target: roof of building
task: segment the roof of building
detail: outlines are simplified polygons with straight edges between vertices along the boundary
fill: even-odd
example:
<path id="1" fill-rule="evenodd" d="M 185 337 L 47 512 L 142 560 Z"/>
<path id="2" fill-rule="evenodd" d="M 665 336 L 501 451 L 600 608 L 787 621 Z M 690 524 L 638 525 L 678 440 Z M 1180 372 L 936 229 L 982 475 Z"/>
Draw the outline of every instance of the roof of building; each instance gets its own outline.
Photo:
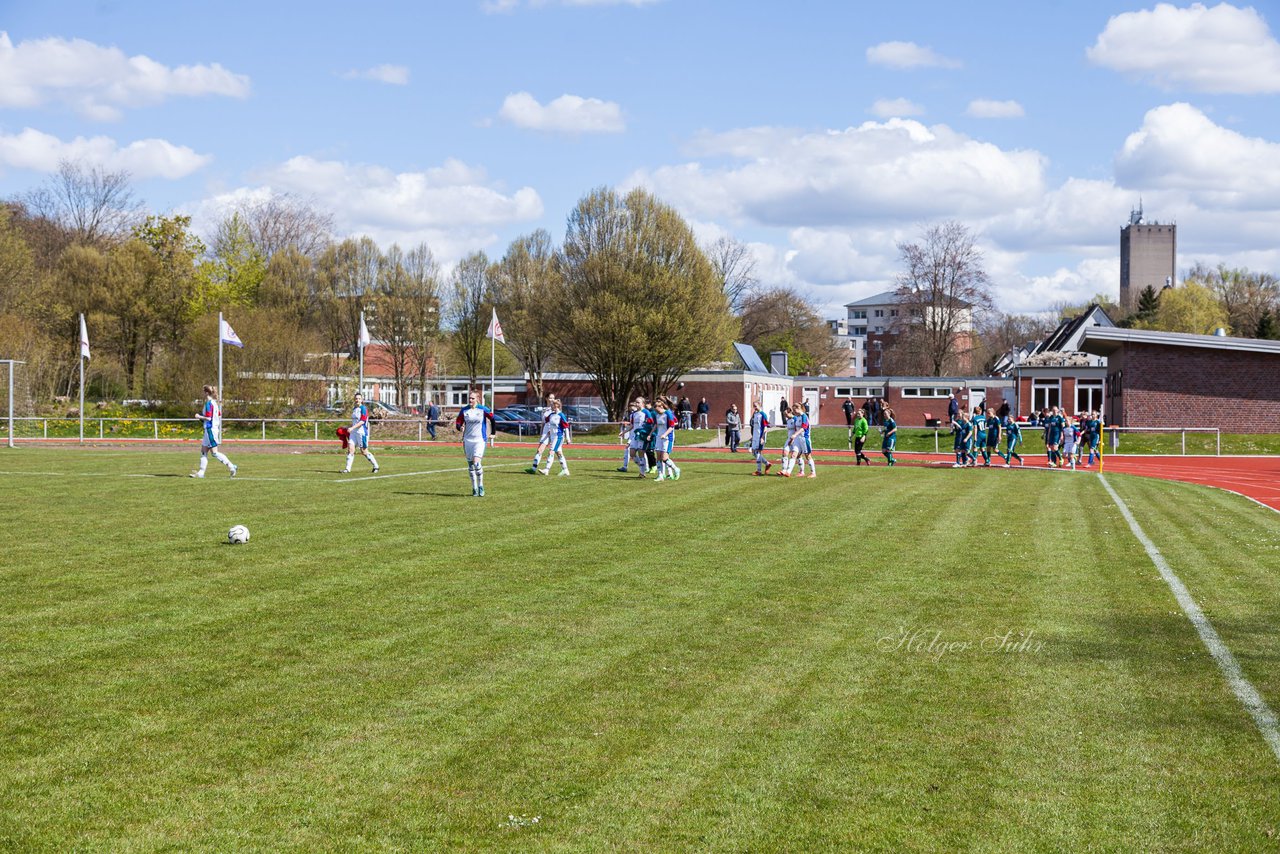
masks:
<path id="1" fill-rule="evenodd" d="M 1239 351 L 1280 355 L 1280 341 L 1271 340 L 1132 329 L 1096 327 L 1085 329 L 1081 349 L 1085 352 L 1101 355 L 1109 355 L 1126 344 L 1135 344 Z"/>
<path id="2" fill-rule="evenodd" d="M 1029 357 L 1044 353 L 1080 350 L 1080 343 L 1084 329 L 1092 327 L 1103 327 L 1114 328 L 1115 324 L 1100 305 L 1095 303 L 1088 306 L 1078 315 L 1063 320 L 1055 330 L 1034 348 Z"/>
<path id="3" fill-rule="evenodd" d="M 846 308 L 862 306 L 881 305 L 893 304 L 898 302 L 900 298 L 895 289 L 883 292 L 858 300 L 845 304 Z"/>

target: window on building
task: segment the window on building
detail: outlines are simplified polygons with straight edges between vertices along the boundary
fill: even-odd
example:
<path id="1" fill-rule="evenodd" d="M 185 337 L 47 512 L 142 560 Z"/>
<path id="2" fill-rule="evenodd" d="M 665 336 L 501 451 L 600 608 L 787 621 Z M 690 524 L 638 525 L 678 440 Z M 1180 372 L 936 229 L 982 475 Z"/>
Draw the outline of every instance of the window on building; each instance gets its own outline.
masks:
<path id="1" fill-rule="evenodd" d="M 951 388 L 931 387 L 906 387 L 901 390 L 902 397 L 921 398 L 944 398 L 949 396 L 951 392 Z"/>
<path id="2" fill-rule="evenodd" d="M 884 318 L 884 310 L 880 309 L 876 309 L 874 312 L 874 318 Z"/>
<path id="3" fill-rule="evenodd" d="M 867 314 L 866 310 L 853 310 L 851 313 L 851 319 L 867 319 Z"/>
<path id="4" fill-rule="evenodd" d="M 898 309 L 890 309 L 889 314 L 890 317 L 897 317 L 898 315 Z"/>
<path id="5" fill-rule="evenodd" d="M 861 336 L 865 337 L 867 333 L 867 326 L 860 326 L 858 327 L 854 327 L 853 332 L 854 336 Z"/>
<path id="6" fill-rule="evenodd" d="M 449 406 L 464 406 L 468 404 L 469 400 L 469 390 L 465 388 L 459 389 L 451 388 L 449 392 Z"/>
<path id="7" fill-rule="evenodd" d="M 1103 379 L 1077 379 L 1076 386 L 1076 412 L 1101 411 L 1103 402 Z"/>
<path id="8" fill-rule="evenodd" d="M 1036 411 L 1060 405 L 1060 381 L 1056 379 L 1034 379 L 1032 387 L 1032 406 Z"/>

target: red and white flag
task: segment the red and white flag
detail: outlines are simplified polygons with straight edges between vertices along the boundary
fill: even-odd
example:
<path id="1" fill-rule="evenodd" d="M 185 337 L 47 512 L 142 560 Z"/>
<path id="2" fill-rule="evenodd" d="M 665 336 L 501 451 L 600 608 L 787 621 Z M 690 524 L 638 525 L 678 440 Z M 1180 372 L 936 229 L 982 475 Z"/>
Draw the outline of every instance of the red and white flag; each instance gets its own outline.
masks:
<path id="1" fill-rule="evenodd" d="M 491 322 L 486 337 L 501 342 L 505 344 L 505 337 L 499 320 L 496 314 L 496 308 L 493 310 Z"/>

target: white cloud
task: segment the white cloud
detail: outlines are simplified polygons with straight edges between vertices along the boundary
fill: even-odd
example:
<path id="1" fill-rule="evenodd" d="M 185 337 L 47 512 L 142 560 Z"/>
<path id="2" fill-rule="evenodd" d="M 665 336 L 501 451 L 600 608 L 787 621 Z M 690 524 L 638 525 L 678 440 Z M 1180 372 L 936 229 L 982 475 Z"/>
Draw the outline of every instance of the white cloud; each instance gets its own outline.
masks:
<path id="1" fill-rule="evenodd" d="M 394 85 L 408 85 L 410 78 L 410 73 L 408 67 L 400 65 L 382 64 L 363 70 L 351 70 L 342 74 L 343 79 L 360 80 L 366 80 Z"/>
<path id="2" fill-rule="evenodd" d="M 1021 104 L 1015 100 L 1005 100 L 975 99 L 970 102 L 966 110 L 967 115 L 978 118 L 1013 118 L 1025 116 L 1025 111 Z"/>
<path id="3" fill-rule="evenodd" d="M 940 55 L 931 48 L 918 45 L 913 42 L 889 41 L 866 48 L 866 60 L 871 64 L 896 69 L 908 69 L 925 67 L 958 68 L 962 66 L 959 61 Z"/>
<path id="4" fill-rule="evenodd" d="M 132 142 L 122 148 L 115 140 L 105 136 L 79 137 L 65 142 L 57 137 L 29 128 L 15 134 L 0 134 L 0 166 L 50 173 L 56 171 L 63 159 L 101 166 L 110 171 L 124 170 L 137 179 L 158 177 L 168 179 L 182 178 L 207 165 L 213 158 L 209 155 L 198 154 L 189 147 L 176 145 L 162 139 L 145 139 Z"/>
<path id="5" fill-rule="evenodd" d="M 1214 93 L 1260 94 L 1280 92 L 1280 45 L 1271 34 L 1264 18 L 1254 8 L 1238 8 L 1225 3 L 1209 8 L 1197 2 L 1184 10 L 1162 2 L 1152 9 L 1113 16 L 1086 55 L 1095 64 L 1148 79 L 1161 86 Z"/>
<path id="6" fill-rule="evenodd" d="M 244 98 L 249 94 L 249 78 L 229 71 L 218 64 L 168 67 L 142 55 L 128 56 L 116 47 L 103 47 L 82 39 L 49 38 L 24 41 L 14 47 L 7 33 L 0 31 L 0 108 L 35 108 L 51 101 L 65 103 L 87 118 L 98 120 L 120 119 L 122 108 L 157 104 L 170 97 L 216 95 Z"/>
<path id="7" fill-rule="evenodd" d="M 1033 203 L 1043 192 L 1043 158 L 1036 151 L 1008 150 L 964 136 L 941 124 L 929 127 L 910 119 L 892 119 L 882 123 L 870 122 L 849 129 L 806 133 L 783 128 L 752 128 L 699 137 L 690 148 L 692 154 L 714 162 L 695 161 L 634 174 L 627 183 L 646 185 L 693 215 L 751 221 L 765 226 L 816 227 L 988 215 Z M 728 165 L 715 165 L 716 160 L 729 160 Z"/>
<path id="8" fill-rule="evenodd" d="M 1183 191 L 1197 205 L 1235 210 L 1280 209 L 1280 143 L 1249 137 L 1214 124 L 1205 114 L 1189 104 L 1175 103 L 1153 109 L 1145 115 L 1142 128 L 1128 136 L 1116 158 L 1115 168 L 1118 184 L 1136 190 L 1154 189 Z"/>
<path id="9" fill-rule="evenodd" d="M 575 133 L 616 133 L 625 130 L 625 124 L 619 104 L 592 98 L 584 98 L 574 95 L 564 94 L 543 106 L 528 92 L 519 92 L 507 96 L 499 112 L 500 117 L 518 127 L 536 130 Z"/>
<path id="10" fill-rule="evenodd" d="M 1074 268 L 1060 267 L 1048 274 L 1027 276 L 1014 270 L 1004 271 L 1002 259 L 995 259 L 995 264 L 989 264 L 989 272 L 994 273 L 996 303 L 1002 311 L 1013 313 L 1040 312 L 1054 305 L 1084 303 L 1100 292 L 1118 301 L 1119 287 L 1119 255 L 1104 258 L 1091 258 L 1080 261 Z"/>
<path id="11" fill-rule="evenodd" d="M 923 107 L 905 98 L 881 99 L 874 102 L 870 109 L 871 113 L 881 118 L 907 117 L 921 115 L 925 112 Z"/>
<path id="12" fill-rule="evenodd" d="M 893 279 L 896 272 L 897 244 L 902 235 L 860 229 L 855 230 L 798 228 L 789 233 L 790 250 L 786 263 L 787 268 L 799 279 L 816 286 L 845 285 L 862 282 L 886 282 Z"/>
<path id="13" fill-rule="evenodd" d="M 297 156 L 260 175 L 257 186 L 239 188 L 190 206 L 198 229 L 208 231 L 219 215 L 239 201 L 287 191 L 312 200 L 318 208 L 334 212 L 339 234 L 367 234 L 381 244 L 413 245 L 425 239 L 443 262 L 450 262 L 479 247 L 491 245 L 497 240 L 495 229 L 514 223 L 537 221 L 544 213 L 542 199 L 530 186 L 508 193 L 489 179 L 484 170 L 452 159 L 437 167 L 415 172 L 397 172 L 378 166 L 319 160 L 308 156 Z"/>

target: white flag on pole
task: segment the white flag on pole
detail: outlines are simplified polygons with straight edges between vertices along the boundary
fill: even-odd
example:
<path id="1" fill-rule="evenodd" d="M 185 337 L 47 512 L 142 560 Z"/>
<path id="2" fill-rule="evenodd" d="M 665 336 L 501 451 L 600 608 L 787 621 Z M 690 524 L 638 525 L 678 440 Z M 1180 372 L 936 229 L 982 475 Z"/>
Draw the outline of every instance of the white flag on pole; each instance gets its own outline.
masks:
<path id="1" fill-rule="evenodd" d="M 496 309 L 494 307 L 491 322 L 486 337 L 501 342 L 505 344 L 505 337 L 500 323 L 496 314 Z"/>
<path id="2" fill-rule="evenodd" d="M 240 348 L 244 346 L 242 342 L 229 323 L 224 319 L 221 323 L 220 342 Z"/>
<path id="3" fill-rule="evenodd" d="M 90 360 L 90 349 L 86 323 L 83 313 L 79 315 L 80 337 L 80 353 L 82 359 Z"/>
<path id="4" fill-rule="evenodd" d="M 358 337 L 358 346 L 362 349 L 368 346 L 371 341 L 371 337 L 362 313 L 360 320 L 360 325 Z"/>

